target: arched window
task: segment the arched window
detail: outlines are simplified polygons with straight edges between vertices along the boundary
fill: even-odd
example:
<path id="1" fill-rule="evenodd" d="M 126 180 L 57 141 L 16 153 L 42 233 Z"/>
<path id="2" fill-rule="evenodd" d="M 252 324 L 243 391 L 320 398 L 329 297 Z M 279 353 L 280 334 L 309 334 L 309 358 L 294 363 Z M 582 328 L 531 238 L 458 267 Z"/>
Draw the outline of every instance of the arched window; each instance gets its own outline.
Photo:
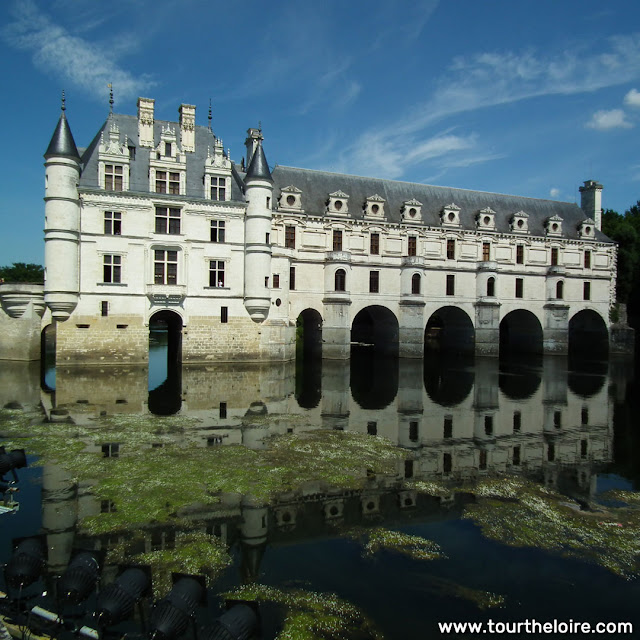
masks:
<path id="1" fill-rule="evenodd" d="M 420 294 L 421 286 L 421 278 L 419 274 L 415 274 L 412 276 L 411 285 L 411 293 L 414 294 Z"/>
<path id="2" fill-rule="evenodd" d="M 558 281 L 556 285 L 556 299 L 563 299 L 563 295 L 564 283 L 563 281 Z"/>
<path id="3" fill-rule="evenodd" d="M 346 273 L 344 269 L 338 269 L 335 273 L 335 291 L 346 291 Z"/>
<path id="4" fill-rule="evenodd" d="M 490 277 L 487 281 L 487 291 L 486 295 L 489 297 L 494 297 L 495 295 L 495 279 L 494 277 Z"/>

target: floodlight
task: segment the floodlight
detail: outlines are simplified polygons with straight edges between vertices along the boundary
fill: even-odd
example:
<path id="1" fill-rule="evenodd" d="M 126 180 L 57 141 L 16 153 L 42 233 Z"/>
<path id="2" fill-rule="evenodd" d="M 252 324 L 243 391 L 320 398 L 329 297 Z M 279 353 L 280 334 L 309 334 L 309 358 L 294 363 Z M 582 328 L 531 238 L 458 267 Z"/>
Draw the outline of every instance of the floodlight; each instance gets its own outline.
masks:
<path id="1" fill-rule="evenodd" d="M 33 537 L 23 539 L 17 544 L 8 563 L 5 568 L 5 581 L 8 586 L 15 589 L 21 589 L 30 585 L 37 581 L 43 572 L 46 560 L 46 548 L 41 537 Z"/>
<path id="2" fill-rule="evenodd" d="M 88 551 L 81 551 L 72 560 L 64 573 L 59 580 L 57 593 L 59 598 L 69 604 L 75 605 L 80 603 L 86 599 L 95 589 L 99 577 L 100 565 L 96 553 Z"/>
<path id="3" fill-rule="evenodd" d="M 172 640 L 184 634 L 189 622 L 199 604 L 204 603 L 206 591 L 204 580 L 191 576 L 178 575 L 174 579 L 174 586 L 167 596 L 155 604 L 151 613 L 149 639 L 154 640 Z"/>
<path id="4" fill-rule="evenodd" d="M 0 480 L 5 478 L 2 477 L 9 471 L 11 471 L 16 481 L 18 480 L 14 470 L 28 466 L 24 449 L 16 449 L 7 453 L 4 447 L 0 447 Z"/>
<path id="5" fill-rule="evenodd" d="M 211 627 L 202 630 L 200 640 L 248 640 L 252 638 L 258 627 L 258 616 L 252 607 L 247 604 L 236 604 L 214 621 Z"/>
<path id="6" fill-rule="evenodd" d="M 116 580 L 105 588 L 99 595 L 95 614 L 97 618 L 99 627 L 104 628 L 117 624 L 130 616 L 136 603 L 150 590 L 151 582 L 148 572 L 139 567 L 129 567 Z"/>

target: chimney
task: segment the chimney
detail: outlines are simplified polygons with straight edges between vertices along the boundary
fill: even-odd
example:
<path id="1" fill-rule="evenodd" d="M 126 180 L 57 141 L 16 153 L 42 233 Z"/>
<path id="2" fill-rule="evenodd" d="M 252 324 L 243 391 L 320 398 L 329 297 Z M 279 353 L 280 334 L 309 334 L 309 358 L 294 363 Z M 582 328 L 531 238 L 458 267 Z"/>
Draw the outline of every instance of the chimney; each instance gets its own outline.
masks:
<path id="1" fill-rule="evenodd" d="M 195 152 L 195 113 L 196 107 L 193 105 L 181 104 L 179 108 L 179 115 L 181 148 L 183 152 Z"/>
<path id="2" fill-rule="evenodd" d="M 141 97 L 137 100 L 138 112 L 138 120 L 139 146 L 153 148 L 154 144 L 154 136 L 153 132 L 154 120 L 154 106 L 155 100 Z"/>
<path id="3" fill-rule="evenodd" d="M 603 185 L 593 180 L 587 180 L 579 189 L 581 196 L 581 207 L 587 217 L 593 219 L 597 229 L 601 231 L 602 209 L 601 200 Z"/>
<path id="4" fill-rule="evenodd" d="M 259 140 L 264 140 L 260 129 L 252 128 L 247 129 L 247 137 L 245 142 L 246 150 L 246 167 L 248 168 L 250 164 L 252 159 Z"/>

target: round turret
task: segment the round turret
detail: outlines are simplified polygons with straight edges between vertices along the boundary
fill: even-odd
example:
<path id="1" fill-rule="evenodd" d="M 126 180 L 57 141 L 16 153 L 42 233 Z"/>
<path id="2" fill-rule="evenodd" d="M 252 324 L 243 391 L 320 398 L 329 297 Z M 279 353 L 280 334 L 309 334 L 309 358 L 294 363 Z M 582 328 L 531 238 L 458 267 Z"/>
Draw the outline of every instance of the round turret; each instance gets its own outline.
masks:
<path id="1" fill-rule="evenodd" d="M 80 158 L 70 129 L 66 119 L 64 101 L 63 97 L 62 113 L 45 155 L 45 303 L 51 309 L 53 320 L 64 321 L 69 317 L 77 305 L 79 293 L 79 229 L 80 207 L 77 187 L 80 175 Z"/>
<path id="2" fill-rule="evenodd" d="M 268 316 L 270 305 L 269 279 L 271 272 L 271 254 L 270 235 L 271 231 L 273 182 L 260 139 L 259 139 L 245 178 L 245 193 L 247 204 L 245 227 L 245 263 L 244 306 L 254 322 L 263 322 Z"/>

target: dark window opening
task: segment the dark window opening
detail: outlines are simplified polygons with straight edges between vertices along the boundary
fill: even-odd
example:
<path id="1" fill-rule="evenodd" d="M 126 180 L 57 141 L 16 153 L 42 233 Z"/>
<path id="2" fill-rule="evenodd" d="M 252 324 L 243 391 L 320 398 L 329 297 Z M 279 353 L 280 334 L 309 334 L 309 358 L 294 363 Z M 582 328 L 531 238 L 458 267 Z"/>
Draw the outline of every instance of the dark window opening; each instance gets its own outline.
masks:
<path id="1" fill-rule="evenodd" d="M 446 295 L 452 296 L 455 295 L 455 276 L 453 275 L 447 275 L 446 278 Z"/>
<path id="2" fill-rule="evenodd" d="M 379 293 L 379 279 L 380 271 L 371 271 L 369 277 L 369 293 Z"/>
<path id="3" fill-rule="evenodd" d="M 380 237 L 379 233 L 371 233 L 370 238 L 370 254 L 377 255 L 380 253 Z"/>
<path id="4" fill-rule="evenodd" d="M 417 442 L 418 440 L 418 422 L 416 421 L 411 421 L 409 424 L 409 440 L 412 442 Z"/>
<path id="5" fill-rule="evenodd" d="M 227 403 L 225 402 L 220 402 L 219 405 L 219 415 L 220 419 L 226 419 L 227 417 Z"/>
<path id="6" fill-rule="evenodd" d="M 446 439 L 452 438 L 453 430 L 453 417 L 445 417 L 444 420 L 443 433 L 443 437 Z"/>
<path id="7" fill-rule="evenodd" d="M 224 306 L 222 307 L 221 308 L 221 323 L 228 323 L 228 307 Z"/>
<path id="8" fill-rule="evenodd" d="M 371 421 L 367 423 L 367 431 L 368 435 L 377 435 L 377 422 L 373 421 Z"/>

